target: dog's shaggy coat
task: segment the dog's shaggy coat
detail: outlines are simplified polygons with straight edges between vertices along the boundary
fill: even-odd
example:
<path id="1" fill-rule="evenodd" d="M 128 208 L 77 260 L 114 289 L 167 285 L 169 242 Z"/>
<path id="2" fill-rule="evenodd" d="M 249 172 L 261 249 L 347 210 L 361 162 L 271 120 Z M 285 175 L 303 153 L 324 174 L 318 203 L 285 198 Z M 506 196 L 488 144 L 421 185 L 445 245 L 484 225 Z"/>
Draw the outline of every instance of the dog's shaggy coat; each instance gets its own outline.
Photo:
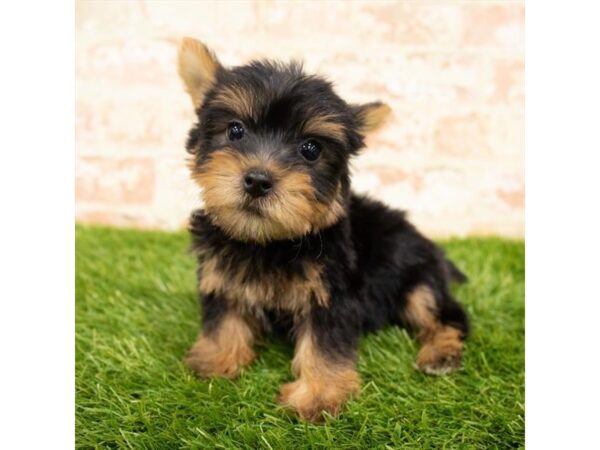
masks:
<path id="1" fill-rule="evenodd" d="M 467 279 L 434 243 L 422 236 L 406 219 L 404 213 L 350 192 L 349 159 L 364 146 L 364 135 L 382 125 L 390 110 L 385 104 L 349 105 L 334 92 L 330 83 L 319 77 L 306 75 L 299 64 L 283 65 L 262 60 L 226 70 L 201 42 L 185 38 L 179 51 L 179 70 L 199 119 L 190 132 L 187 144 L 192 175 L 202 189 L 204 209 L 192 213 L 190 228 L 199 263 L 198 277 L 204 328 L 186 358 L 187 365 L 199 375 L 234 377 L 255 358 L 253 345 L 265 332 L 280 331 L 292 336 L 297 345 L 291 368 L 297 380 L 281 387 L 279 400 L 307 420 L 320 420 L 324 411 L 336 415 L 349 396 L 358 394 L 360 381 L 355 369 L 359 336 L 391 324 L 408 326 L 415 331 L 421 343 L 416 366 L 429 374 L 443 374 L 460 366 L 464 340 L 469 330 L 466 315 L 450 293 L 449 282 Z M 259 189 L 251 183 L 262 179 Z"/>

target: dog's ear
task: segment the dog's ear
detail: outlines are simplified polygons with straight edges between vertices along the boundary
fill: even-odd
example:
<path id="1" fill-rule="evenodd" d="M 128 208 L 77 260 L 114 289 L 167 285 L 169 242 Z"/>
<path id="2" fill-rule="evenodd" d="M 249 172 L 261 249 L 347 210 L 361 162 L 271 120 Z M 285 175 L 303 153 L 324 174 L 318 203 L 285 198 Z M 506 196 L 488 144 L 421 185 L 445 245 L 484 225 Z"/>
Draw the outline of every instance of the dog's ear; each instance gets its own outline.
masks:
<path id="1" fill-rule="evenodd" d="M 193 102 L 194 108 L 198 108 L 201 104 L 204 97 L 207 92 L 216 79 L 216 75 L 221 66 L 214 54 L 201 42 L 193 38 L 185 37 L 180 44 L 178 55 L 178 72 L 184 83 L 185 87 Z"/>
<path id="2" fill-rule="evenodd" d="M 358 124 L 360 134 L 366 135 L 378 129 L 385 124 L 392 111 L 390 107 L 386 104 L 381 102 L 373 102 L 364 104 L 351 106 Z"/>

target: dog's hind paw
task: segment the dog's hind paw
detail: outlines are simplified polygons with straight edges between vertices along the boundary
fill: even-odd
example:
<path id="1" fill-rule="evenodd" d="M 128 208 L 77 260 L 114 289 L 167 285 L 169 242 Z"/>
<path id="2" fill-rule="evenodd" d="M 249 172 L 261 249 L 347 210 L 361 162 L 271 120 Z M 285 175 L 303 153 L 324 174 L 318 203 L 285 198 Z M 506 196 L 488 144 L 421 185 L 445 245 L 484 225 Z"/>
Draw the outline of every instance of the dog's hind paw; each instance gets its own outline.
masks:
<path id="1" fill-rule="evenodd" d="M 457 331 L 448 327 L 440 331 L 431 339 L 425 342 L 418 353 L 416 363 L 418 369 L 427 374 L 434 375 L 445 375 L 459 368 L 462 362 L 463 344 Z"/>

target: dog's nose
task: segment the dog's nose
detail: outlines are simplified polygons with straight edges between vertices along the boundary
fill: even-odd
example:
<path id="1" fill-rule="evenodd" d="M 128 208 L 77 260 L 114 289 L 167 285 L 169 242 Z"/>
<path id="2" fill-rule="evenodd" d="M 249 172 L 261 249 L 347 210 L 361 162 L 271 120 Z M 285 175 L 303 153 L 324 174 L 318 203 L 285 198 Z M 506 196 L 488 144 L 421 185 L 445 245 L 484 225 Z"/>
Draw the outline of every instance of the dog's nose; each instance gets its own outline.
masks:
<path id="1" fill-rule="evenodd" d="M 250 195 L 255 198 L 261 197 L 267 195 L 273 188 L 273 181 L 270 175 L 263 171 L 252 170 L 246 173 L 243 180 L 243 185 L 246 192 Z"/>

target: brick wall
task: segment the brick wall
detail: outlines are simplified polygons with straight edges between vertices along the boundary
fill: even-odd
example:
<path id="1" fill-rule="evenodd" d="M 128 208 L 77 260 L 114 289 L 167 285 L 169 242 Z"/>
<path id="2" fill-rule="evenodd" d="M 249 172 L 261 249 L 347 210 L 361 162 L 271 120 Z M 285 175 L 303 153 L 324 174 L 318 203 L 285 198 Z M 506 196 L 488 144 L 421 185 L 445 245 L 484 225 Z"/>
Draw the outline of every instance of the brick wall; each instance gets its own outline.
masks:
<path id="1" fill-rule="evenodd" d="M 200 205 L 197 190 L 189 179 L 185 164 L 184 140 L 194 116 L 175 69 L 176 47 L 179 37 L 189 34 L 210 44 L 224 64 L 240 64 L 254 57 L 303 58 L 306 68 L 334 79 L 339 93 L 349 101 L 385 100 L 393 107 L 394 117 L 386 128 L 368 139 L 368 147 L 354 162 L 354 188 L 409 211 L 412 220 L 425 231 L 436 236 L 476 234 L 524 235 L 524 7 L 522 2 L 384 2 L 340 1 L 324 2 L 228 1 L 172 2 L 149 1 L 105 2 L 80 1 L 76 2 L 76 144 L 76 209 L 78 222 L 173 229 L 183 226 L 191 209 Z"/>

